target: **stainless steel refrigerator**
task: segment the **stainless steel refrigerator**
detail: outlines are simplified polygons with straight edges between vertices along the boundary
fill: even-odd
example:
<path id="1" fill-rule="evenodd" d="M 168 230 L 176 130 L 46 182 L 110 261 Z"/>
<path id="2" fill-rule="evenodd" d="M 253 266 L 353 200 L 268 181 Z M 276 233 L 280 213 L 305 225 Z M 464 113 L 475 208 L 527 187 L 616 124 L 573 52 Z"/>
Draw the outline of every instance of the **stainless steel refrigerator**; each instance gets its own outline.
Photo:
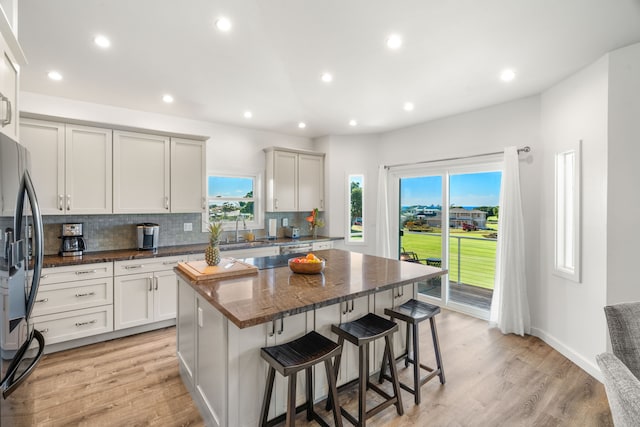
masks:
<path id="1" fill-rule="evenodd" d="M 30 317 L 37 293 L 40 279 L 43 260 L 43 231 L 42 218 L 29 172 L 29 153 L 26 148 L 8 137 L 0 133 L 0 362 L 0 412 L 4 412 L 5 401 L 24 381 L 32 372 L 42 356 L 45 343 L 42 334 L 33 328 Z"/>

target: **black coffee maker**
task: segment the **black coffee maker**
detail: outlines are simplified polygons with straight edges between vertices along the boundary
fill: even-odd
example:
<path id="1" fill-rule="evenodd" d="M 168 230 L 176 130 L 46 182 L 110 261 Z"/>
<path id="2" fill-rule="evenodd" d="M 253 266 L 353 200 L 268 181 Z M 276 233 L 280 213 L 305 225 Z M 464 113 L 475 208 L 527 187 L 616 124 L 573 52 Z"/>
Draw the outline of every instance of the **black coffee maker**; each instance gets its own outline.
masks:
<path id="1" fill-rule="evenodd" d="M 71 224 L 67 223 L 68 224 L 62 224 L 61 246 L 60 255 L 65 256 L 82 256 L 84 250 L 86 250 L 86 245 L 82 236 L 83 232 L 83 223 L 75 223 Z"/>

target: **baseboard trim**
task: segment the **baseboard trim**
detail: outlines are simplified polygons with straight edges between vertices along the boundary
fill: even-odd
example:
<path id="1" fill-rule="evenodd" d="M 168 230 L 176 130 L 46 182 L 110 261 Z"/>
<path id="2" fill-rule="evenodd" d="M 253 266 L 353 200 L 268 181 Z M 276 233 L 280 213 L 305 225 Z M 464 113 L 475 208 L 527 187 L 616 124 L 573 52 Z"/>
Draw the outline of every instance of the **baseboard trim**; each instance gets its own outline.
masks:
<path id="1" fill-rule="evenodd" d="M 588 359 L 583 356 L 557 339 L 552 335 L 541 329 L 532 327 L 531 330 L 531 335 L 535 336 L 539 338 L 578 366 L 592 376 L 602 383 L 603 381 L 602 374 L 599 368 L 595 362 Z"/>

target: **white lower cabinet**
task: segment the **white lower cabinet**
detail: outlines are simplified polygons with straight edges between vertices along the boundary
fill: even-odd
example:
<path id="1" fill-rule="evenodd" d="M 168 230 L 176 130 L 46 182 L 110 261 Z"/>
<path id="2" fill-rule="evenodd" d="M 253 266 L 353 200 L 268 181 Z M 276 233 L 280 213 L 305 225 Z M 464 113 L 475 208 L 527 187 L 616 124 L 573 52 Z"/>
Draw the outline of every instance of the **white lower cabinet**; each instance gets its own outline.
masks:
<path id="1" fill-rule="evenodd" d="M 185 257 L 166 257 L 141 260 L 115 262 L 114 293 L 114 315 L 115 329 L 117 330 L 175 318 L 176 314 L 176 278 L 173 268 L 179 262 L 184 261 Z"/>
<path id="2" fill-rule="evenodd" d="M 282 344 L 302 336 L 309 331 L 313 320 L 313 312 L 301 313 L 271 322 L 241 329 L 237 327 L 194 291 L 188 283 L 178 277 L 178 304 L 177 349 L 181 370 L 192 395 L 196 400 L 206 424 L 216 426 L 253 426 L 259 424 L 260 412 L 265 390 L 268 364 L 259 356 L 261 347 Z M 269 413 L 269 419 L 286 412 L 287 381 L 277 373 Z M 297 382 L 297 404 L 302 404 L 305 400 L 306 381 L 303 372 L 299 372 Z"/>
<path id="3" fill-rule="evenodd" d="M 369 312 L 369 297 L 365 296 L 340 303 L 316 309 L 315 312 L 315 331 L 337 342 L 339 337 L 331 332 L 331 325 L 336 324 L 344 323 L 355 320 L 365 315 Z M 341 385 L 358 377 L 359 361 L 358 352 L 358 348 L 349 342 L 345 341 L 342 352 L 341 362 L 337 382 L 337 386 Z M 316 398 L 328 395 L 328 387 L 326 379 L 325 369 L 323 365 L 317 365 L 315 368 L 315 383 L 314 385 Z M 370 363 L 370 367 L 373 371 L 374 365 Z"/>
<path id="4" fill-rule="evenodd" d="M 36 328 L 43 333 L 47 344 L 52 344 L 113 331 L 113 266 L 111 262 L 42 269 L 40 286 L 32 314 L 32 320 Z"/>
<path id="5" fill-rule="evenodd" d="M 376 293 L 374 301 L 374 312 L 379 315 L 388 319 L 389 317 L 384 314 L 384 308 L 394 308 L 399 306 L 411 299 L 415 296 L 415 284 L 408 284 L 406 285 L 397 287 L 391 290 Z M 398 330 L 394 335 L 394 356 L 397 357 L 405 351 L 406 347 L 406 334 L 407 324 L 403 321 L 397 321 L 398 325 Z M 384 340 L 377 340 L 374 344 L 374 349 L 375 355 L 373 359 L 373 363 L 379 370 L 384 353 Z"/>

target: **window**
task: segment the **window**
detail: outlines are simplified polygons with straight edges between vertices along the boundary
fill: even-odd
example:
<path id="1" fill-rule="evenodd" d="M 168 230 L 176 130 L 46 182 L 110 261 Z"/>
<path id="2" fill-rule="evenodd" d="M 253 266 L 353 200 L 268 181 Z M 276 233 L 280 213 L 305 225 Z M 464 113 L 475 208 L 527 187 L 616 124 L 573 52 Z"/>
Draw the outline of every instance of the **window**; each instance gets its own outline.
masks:
<path id="1" fill-rule="evenodd" d="M 580 172 L 579 168 L 580 162 L 580 145 L 575 149 L 556 154 L 555 207 L 555 273 L 566 278 L 580 283 Z"/>
<path id="2" fill-rule="evenodd" d="M 205 223 L 212 221 L 222 221 L 225 229 L 235 228 L 235 223 L 244 221 L 247 228 L 262 228 L 262 214 L 260 210 L 259 177 L 255 175 L 227 175 L 217 174 L 207 176 L 207 189 L 208 211 L 205 215 Z"/>
<path id="3" fill-rule="evenodd" d="M 347 215 L 348 219 L 348 227 L 347 238 L 349 243 L 364 243 L 365 236 L 364 235 L 363 195 L 364 187 L 364 175 L 348 175 L 348 200 L 347 207 L 348 211 Z"/>

